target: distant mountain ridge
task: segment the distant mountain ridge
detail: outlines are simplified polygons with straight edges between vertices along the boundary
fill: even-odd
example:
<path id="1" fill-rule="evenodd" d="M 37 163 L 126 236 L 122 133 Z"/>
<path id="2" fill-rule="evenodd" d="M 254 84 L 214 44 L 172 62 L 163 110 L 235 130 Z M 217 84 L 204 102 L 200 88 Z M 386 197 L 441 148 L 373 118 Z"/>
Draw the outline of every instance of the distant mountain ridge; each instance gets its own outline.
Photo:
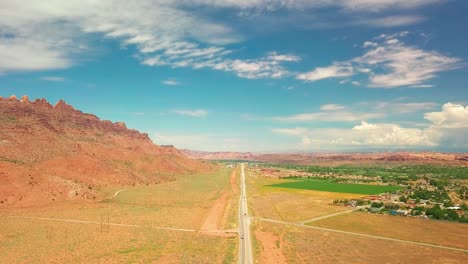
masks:
<path id="1" fill-rule="evenodd" d="M 87 114 L 75 109 L 62 100 L 52 105 L 44 99 L 37 99 L 31 102 L 26 95 L 19 99 L 12 95 L 8 98 L 0 98 L 0 207 L 15 204 L 22 205 L 35 204 L 67 199 L 98 199 L 96 190 L 104 186 L 119 185 L 149 184 L 173 180 L 175 174 L 196 172 L 207 168 L 207 165 L 190 158 L 172 146 L 159 146 L 153 143 L 147 134 L 126 127 L 125 123 L 101 120 L 95 115 Z"/>
<path id="2" fill-rule="evenodd" d="M 215 152 L 199 151 L 183 149 L 182 151 L 187 155 L 195 159 L 216 160 L 243 160 L 265 162 L 274 162 L 300 164 L 322 164 L 359 163 L 373 162 L 390 163 L 415 163 L 419 164 L 430 163 L 434 163 L 460 165 L 468 165 L 468 153 L 451 153 L 429 152 L 404 152 L 400 151 L 396 152 L 354 153 L 263 153 L 241 152 Z"/>

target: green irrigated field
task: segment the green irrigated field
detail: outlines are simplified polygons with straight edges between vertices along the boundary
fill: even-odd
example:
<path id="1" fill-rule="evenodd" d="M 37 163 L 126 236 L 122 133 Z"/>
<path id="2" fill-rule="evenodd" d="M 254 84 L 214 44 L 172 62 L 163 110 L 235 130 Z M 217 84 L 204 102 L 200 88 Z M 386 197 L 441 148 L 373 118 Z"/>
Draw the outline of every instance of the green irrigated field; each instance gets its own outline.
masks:
<path id="1" fill-rule="evenodd" d="M 356 184 L 336 183 L 324 180 L 309 179 L 305 180 L 296 180 L 275 184 L 269 185 L 267 186 L 274 187 L 312 190 L 321 191 L 342 193 L 365 194 L 367 195 L 376 194 L 394 191 L 401 189 L 400 187 L 394 186 L 367 185 L 363 184 Z"/>

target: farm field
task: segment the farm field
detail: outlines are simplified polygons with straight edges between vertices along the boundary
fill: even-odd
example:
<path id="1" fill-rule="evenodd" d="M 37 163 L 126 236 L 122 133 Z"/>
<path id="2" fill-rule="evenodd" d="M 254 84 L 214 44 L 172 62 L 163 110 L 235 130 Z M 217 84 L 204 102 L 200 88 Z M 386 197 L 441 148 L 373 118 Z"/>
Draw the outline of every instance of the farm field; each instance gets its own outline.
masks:
<path id="1" fill-rule="evenodd" d="M 398 242 L 381 240 L 373 238 L 363 237 L 293 226 L 262 222 L 257 222 L 254 227 L 256 256 L 260 263 L 377 263 L 466 263 L 468 260 L 468 254 L 464 252 L 453 251 Z"/>
<path id="2" fill-rule="evenodd" d="M 332 200 L 337 199 L 358 199 L 368 194 L 346 193 L 327 191 L 274 187 L 282 184 L 286 180 L 265 176 L 261 170 L 248 170 L 247 175 L 247 189 L 249 193 L 249 207 L 253 214 L 252 232 L 255 260 L 259 263 L 375 263 L 376 261 L 384 263 L 463 263 L 468 261 L 468 253 L 451 249 L 446 249 L 409 243 L 404 241 L 410 241 L 468 250 L 468 234 L 465 230 L 466 224 L 384 215 L 379 215 L 360 212 L 350 212 L 350 207 L 333 205 Z M 357 184 L 344 184 L 349 192 Z M 301 221 L 316 219 L 319 219 L 300 225 Z M 404 240 L 400 241 L 386 240 L 381 238 L 390 238 Z M 358 234 L 375 236 L 380 238 L 362 236 Z M 344 233 L 340 231 L 356 233 L 354 234 Z M 327 218 L 319 217 L 333 215 Z M 287 180 L 297 182 L 301 180 Z M 341 212 L 344 214 L 334 215 Z"/>
<path id="3" fill-rule="evenodd" d="M 201 234 L 199 229 L 212 206 L 226 190 L 230 188 L 230 177 L 233 169 L 221 169 L 215 172 L 195 175 L 179 176 L 176 181 L 157 185 L 126 187 L 114 187 L 103 191 L 110 196 L 99 203 L 83 202 L 62 202 L 39 208 L 25 208 L 0 211 L 0 252 L 0 263 L 60 263 L 74 261 L 93 263 L 147 263 L 151 262 L 164 263 L 232 263 L 236 260 L 237 237 L 224 237 Z M 232 217 L 234 208 L 230 206 L 223 214 Z M 84 221 L 82 222 L 67 222 L 59 219 Z M 233 226 L 232 220 L 224 225 Z M 121 191 L 116 196 L 112 197 L 117 191 Z"/>
<path id="4" fill-rule="evenodd" d="M 336 183 L 329 181 L 325 180 L 309 179 L 304 180 L 292 180 L 275 184 L 269 185 L 272 187 L 299 189 L 311 190 L 331 192 L 344 193 L 348 193 L 368 195 L 384 193 L 386 192 L 399 190 L 400 188 L 396 186 L 386 186 L 376 185 L 360 184 L 340 183 Z"/>
<path id="5" fill-rule="evenodd" d="M 403 217 L 388 215 L 370 214 L 362 212 L 354 212 L 316 221 L 307 225 L 316 226 L 365 234 L 381 236 L 400 239 L 452 247 L 466 249 L 468 250 L 468 225 L 461 223 L 453 223 L 449 222 L 424 219 L 420 219 L 409 217 Z"/>
<path id="6" fill-rule="evenodd" d="M 295 222 L 343 211 L 350 210 L 346 207 L 333 205 L 332 202 L 335 199 L 347 199 L 360 198 L 364 195 L 345 193 L 327 192 L 299 189 L 278 188 L 270 186 L 285 181 L 281 180 L 262 177 L 261 173 L 251 170 L 246 172 L 247 190 L 249 194 L 249 207 L 253 216 L 274 219 L 278 220 Z"/>

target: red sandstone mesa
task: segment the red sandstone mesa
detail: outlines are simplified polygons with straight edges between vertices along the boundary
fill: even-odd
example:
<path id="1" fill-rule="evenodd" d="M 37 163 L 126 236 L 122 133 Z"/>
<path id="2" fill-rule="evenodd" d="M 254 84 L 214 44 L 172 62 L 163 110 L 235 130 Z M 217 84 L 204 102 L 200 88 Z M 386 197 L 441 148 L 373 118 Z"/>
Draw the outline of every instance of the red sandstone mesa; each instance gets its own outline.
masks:
<path id="1" fill-rule="evenodd" d="M 19 101 L 15 95 L 8 98 L 0 98 L 0 208 L 5 207 L 42 204 L 67 199 L 99 199 L 97 190 L 103 186 L 118 185 L 150 184 L 174 180 L 174 174 L 189 173 L 205 169 L 207 165 L 191 159 L 174 147 L 160 146 L 153 143 L 147 134 L 129 128 L 122 122 L 101 121 L 97 116 L 81 112 L 62 100 L 52 105 L 44 99 L 37 99 L 31 102 L 27 96 L 23 96 Z"/>

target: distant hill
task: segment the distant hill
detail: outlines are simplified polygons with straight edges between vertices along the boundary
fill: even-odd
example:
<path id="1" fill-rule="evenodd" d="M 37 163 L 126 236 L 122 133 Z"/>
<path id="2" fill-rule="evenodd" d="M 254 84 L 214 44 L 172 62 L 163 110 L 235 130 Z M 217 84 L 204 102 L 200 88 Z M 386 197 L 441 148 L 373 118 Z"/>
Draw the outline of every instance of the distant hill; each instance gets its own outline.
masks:
<path id="1" fill-rule="evenodd" d="M 314 164 L 333 165 L 347 164 L 386 163 L 419 164 L 435 164 L 458 165 L 463 165 L 468 166 L 468 153 L 450 153 L 428 152 L 386 152 L 364 153 L 272 153 L 268 154 L 264 153 L 240 152 L 212 152 L 188 150 L 183 149 L 183 153 L 195 159 L 214 160 L 245 160 L 263 162 L 267 162 L 286 163 L 310 165 Z"/>
<path id="2" fill-rule="evenodd" d="M 38 204 L 67 199 L 98 199 L 96 190 L 104 186 L 121 185 L 150 184 L 174 180 L 174 174 L 189 173 L 205 169 L 207 165 L 190 158 L 172 146 L 158 146 L 149 139 L 148 135 L 126 127 L 125 123 L 101 120 L 94 115 L 81 112 L 61 100 L 53 106 L 44 99 L 37 99 L 32 102 L 25 96 L 19 99 L 13 96 L 9 98 L 0 98 L 0 206 Z"/>
<path id="3" fill-rule="evenodd" d="M 185 149 L 180 150 L 188 156 L 195 159 L 214 160 L 251 160 L 255 157 L 259 156 L 260 154 L 253 153 L 249 152 L 216 152 L 200 151 Z"/>

